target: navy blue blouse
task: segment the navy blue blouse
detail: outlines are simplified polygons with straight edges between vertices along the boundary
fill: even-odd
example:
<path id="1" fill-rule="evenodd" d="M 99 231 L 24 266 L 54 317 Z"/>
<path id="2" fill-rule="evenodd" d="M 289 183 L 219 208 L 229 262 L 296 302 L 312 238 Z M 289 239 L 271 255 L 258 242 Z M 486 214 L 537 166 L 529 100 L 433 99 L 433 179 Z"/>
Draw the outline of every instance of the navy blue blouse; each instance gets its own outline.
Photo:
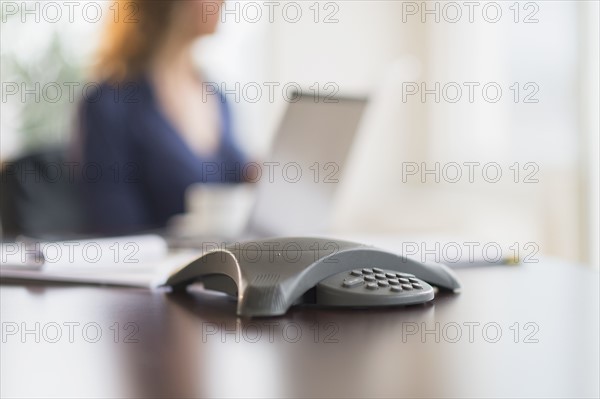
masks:
<path id="1" fill-rule="evenodd" d="M 79 131 L 77 145 L 82 167 L 84 205 L 89 217 L 90 230 L 96 233 L 119 234 L 164 227 L 170 217 L 184 211 L 184 194 L 189 185 L 196 183 L 236 183 L 242 180 L 242 169 L 246 160 L 234 141 L 229 110 L 224 97 L 219 94 L 221 129 L 220 146 L 212 156 L 201 157 L 194 153 L 161 111 L 151 85 L 146 78 L 134 82 L 112 85 L 105 83 L 88 89 L 80 105 L 79 114 Z"/>

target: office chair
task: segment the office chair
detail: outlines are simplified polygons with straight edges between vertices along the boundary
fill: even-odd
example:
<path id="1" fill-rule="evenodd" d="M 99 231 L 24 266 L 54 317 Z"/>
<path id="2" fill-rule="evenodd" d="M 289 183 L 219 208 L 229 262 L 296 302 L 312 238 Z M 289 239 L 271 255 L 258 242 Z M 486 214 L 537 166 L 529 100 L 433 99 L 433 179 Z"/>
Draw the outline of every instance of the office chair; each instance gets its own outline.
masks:
<path id="1" fill-rule="evenodd" d="M 0 222 L 2 226 L 2 232 L 5 237 L 14 237 L 21 235 L 32 237 L 49 239 L 75 234 L 83 230 L 85 224 L 77 189 L 76 176 L 69 169 L 66 148 L 49 148 L 29 154 L 13 161 L 5 162 L 0 169 Z"/>

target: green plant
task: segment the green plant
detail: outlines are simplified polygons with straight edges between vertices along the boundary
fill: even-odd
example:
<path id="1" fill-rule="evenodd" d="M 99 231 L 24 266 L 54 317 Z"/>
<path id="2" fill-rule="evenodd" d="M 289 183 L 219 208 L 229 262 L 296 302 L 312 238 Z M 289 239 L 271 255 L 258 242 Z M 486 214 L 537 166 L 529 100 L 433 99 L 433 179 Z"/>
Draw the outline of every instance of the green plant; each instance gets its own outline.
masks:
<path id="1" fill-rule="evenodd" d="M 69 136 L 72 125 L 74 111 L 78 97 L 76 87 L 82 78 L 81 66 L 68 62 L 65 53 L 65 36 L 61 36 L 57 26 L 52 29 L 49 39 L 41 50 L 36 49 L 35 56 L 24 57 L 20 52 L 21 47 L 11 46 L 12 50 L 2 51 L 1 66 L 2 89 L 18 90 L 16 94 L 2 93 L 2 107 L 11 107 L 10 117 L 17 119 L 9 122 L 13 130 L 12 134 L 17 134 L 25 150 L 31 149 L 63 141 Z M 8 38 L 22 41 L 19 45 L 28 46 L 28 37 L 47 33 L 38 25 L 25 29 L 32 36 Z M 3 35 L 11 35 L 10 22 L 20 24 L 19 15 L 8 16 L 3 24 Z M 4 36 L 3 41 L 8 37 Z"/>

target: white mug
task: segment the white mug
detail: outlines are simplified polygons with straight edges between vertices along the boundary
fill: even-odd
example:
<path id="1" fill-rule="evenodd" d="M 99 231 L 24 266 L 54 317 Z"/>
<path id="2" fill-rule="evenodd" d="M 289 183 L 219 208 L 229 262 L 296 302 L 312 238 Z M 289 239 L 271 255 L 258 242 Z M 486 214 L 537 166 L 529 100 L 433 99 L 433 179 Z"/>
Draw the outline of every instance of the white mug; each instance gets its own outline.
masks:
<path id="1" fill-rule="evenodd" d="M 186 214 L 180 215 L 173 220 L 174 227 L 177 233 L 184 236 L 216 236 L 226 238 L 234 238 L 242 234 L 247 225 L 254 202 L 254 188 L 252 184 L 196 184 L 189 187 L 186 192 Z"/>

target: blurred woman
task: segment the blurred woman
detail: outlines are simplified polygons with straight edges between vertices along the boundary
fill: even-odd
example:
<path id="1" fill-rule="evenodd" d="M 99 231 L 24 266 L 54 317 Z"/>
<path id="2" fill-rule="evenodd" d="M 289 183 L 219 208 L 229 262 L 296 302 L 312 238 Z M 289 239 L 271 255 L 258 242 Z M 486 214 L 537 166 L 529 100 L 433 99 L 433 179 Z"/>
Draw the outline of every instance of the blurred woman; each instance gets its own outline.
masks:
<path id="1" fill-rule="evenodd" d="M 224 96 L 205 89 L 205 78 L 193 64 L 191 48 L 196 38 L 215 32 L 222 1 L 125 0 L 120 2 L 119 13 L 113 15 L 102 40 L 94 78 L 96 82 L 84 95 L 79 112 L 79 126 L 76 147 L 85 170 L 84 193 L 91 230 L 96 233 L 117 234 L 164 227 L 171 216 L 184 211 L 184 192 L 192 183 L 235 183 L 240 181 L 245 158 L 234 141 L 229 111 Z"/>

